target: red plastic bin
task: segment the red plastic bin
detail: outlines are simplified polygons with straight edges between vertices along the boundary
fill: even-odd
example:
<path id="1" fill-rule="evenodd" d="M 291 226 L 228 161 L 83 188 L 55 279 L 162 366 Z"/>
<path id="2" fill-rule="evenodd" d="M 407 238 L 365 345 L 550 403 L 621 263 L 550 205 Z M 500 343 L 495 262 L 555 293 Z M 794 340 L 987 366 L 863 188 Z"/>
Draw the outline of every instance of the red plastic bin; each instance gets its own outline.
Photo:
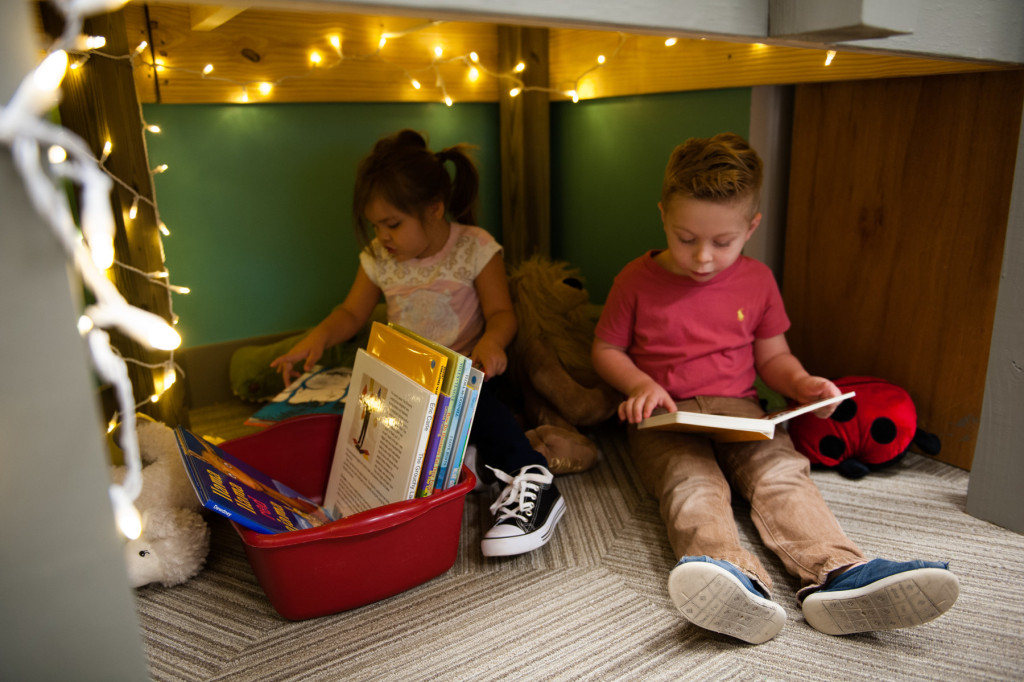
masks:
<path id="1" fill-rule="evenodd" d="M 273 534 L 261 534 L 231 522 L 241 539 L 258 581 L 275 610 L 286 619 L 301 620 L 330 614 L 358 607 L 398 594 L 449 570 L 457 556 L 465 496 L 476 485 L 474 475 L 464 467 L 458 485 L 425 498 L 391 504 L 347 517 L 316 528 Z M 340 424 L 340 415 L 314 415 L 288 419 L 261 432 L 222 443 L 222 448 L 314 500 L 323 499 Z"/>

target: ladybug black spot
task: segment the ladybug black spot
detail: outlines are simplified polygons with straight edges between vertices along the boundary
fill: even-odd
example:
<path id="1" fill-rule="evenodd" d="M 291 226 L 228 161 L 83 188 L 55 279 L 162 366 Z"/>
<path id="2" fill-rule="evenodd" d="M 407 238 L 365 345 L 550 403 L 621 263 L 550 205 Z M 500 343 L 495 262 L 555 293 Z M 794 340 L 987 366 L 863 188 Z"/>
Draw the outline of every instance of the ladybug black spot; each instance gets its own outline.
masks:
<path id="1" fill-rule="evenodd" d="M 856 416 L 858 409 L 857 403 L 852 398 L 848 398 L 839 404 L 839 405 L 829 418 L 838 422 L 847 422 L 851 420 Z"/>
<path id="2" fill-rule="evenodd" d="M 895 440 L 897 433 L 897 429 L 895 423 L 890 419 L 886 417 L 879 417 L 873 421 L 870 430 L 871 435 L 874 440 L 881 444 L 888 444 Z"/>
<path id="3" fill-rule="evenodd" d="M 822 456 L 838 461 L 840 461 L 846 450 L 846 446 L 843 440 L 834 435 L 826 435 L 819 442 L 819 451 Z"/>

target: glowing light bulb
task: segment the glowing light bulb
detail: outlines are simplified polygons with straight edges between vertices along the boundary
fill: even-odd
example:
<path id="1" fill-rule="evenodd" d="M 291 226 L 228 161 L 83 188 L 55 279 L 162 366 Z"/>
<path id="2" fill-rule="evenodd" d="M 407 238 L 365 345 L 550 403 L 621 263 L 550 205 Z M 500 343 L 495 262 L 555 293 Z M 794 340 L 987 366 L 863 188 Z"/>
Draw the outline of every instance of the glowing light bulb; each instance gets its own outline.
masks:
<path id="1" fill-rule="evenodd" d="M 417 80 L 414 77 L 412 80 L 411 78 L 411 83 L 414 88 L 414 89 L 419 90 L 421 87 L 421 83 Z"/>
<path id="2" fill-rule="evenodd" d="M 202 72 L 203 76 L 206 76 L 210 74 L 214 70 L 214 66 L 211 64 L 206 64 L 203 69 Z"/>
<path id="3" fill-rule="evenodd" d="M 271 92 L 273 88 L 272 84 L 268 82 L 261 82 L 258 86 L 259 93 L 264 96 L 268 96 Z"/>
<path id="4" fill-rule="evenodd" d="M 338 54 L 340 56 L 342 56 L 342 52 L 341 47 L 342 44 L 340 35 L 334 34 L 329 37 L 329 41 L 332 46 Z"/>
<path id="5" fill-rule="evenodd" d="M 165 61 L 161 58 L 156 58 L 155 61 L 156 70 L 159 72 L 163 72 L 165 69 Z"/>
<path id="6" fill-rule="evenodd" d="M 470 53 L 470 60 L 475 63 L 479 63 L 479 58 L 478 54 L 474 51 Z"/>
<path id="7" fill-rule="evenodd" d="M 604 55 L 598 55 L 597 60 L 598 64 L 602 64 L 603 65 L 605 63 L 606 59 Z"/>
<path id="8" fill-rule="evenodd" d="M 525 63 L 520 61 L 521 62 L 518 62 L 514 68 L 515 73 L 521 73 L 525 70 L 526 66 Z"/>
<path id="9" fill-rule="evenodd" d="M 51 145 L 47 151 L 47 157 L 49 162 L 54 165 L 62 163 L 67 160 L 67 153 L 65 149 L 58 145 Z"/>
<path id="10" fill-rule="evenodd" d="M 142 53 L 148 46 L 148 42 L 144 40 L 137 46 L 132 56 L 136 56 Z"/>
<path id="11" fill-rule="evenodd" d="M 443 54 L 443 48 L 440 46 L 435 46 L 433 50 L 436 58 L 440 58 Z"/>
<path id="12" fill-rule="evenodd" d="M 379 41 L 378 46 L 379 49 L 384 47 L 385 46 L 387 42 L 387 38 L 383 36 L 382 35 Z"/>
<path id="13" fill-rule="evenodd" d="M 160 174 L 165 172 L 169 169 L 167 164 L 160 164 L 152 170 L 152 174 Z"/>
<path id="14" fill-rule="evenodd" d="M 129 210 L 129 220 L 135 220 L 137 216 L 138 210 L 138 199 L 136 198 L 133 202 Z"/>
<path id="15" fill-rule="evenodd" d="M 837 54 L 835 50 L 828 50 L 826 54 L 826 58 L 824 64 L 825 66 L 829 66 L 832 62 L 836 55 Z"/>
<path id="16" fill-rule="evenodd" d="M 577 91 L 576 90 L 572 90 L 567 93 L 572 99 L 573 103 L 578 103 L 579 99 L 579 95 Z"/>
<path id="17" fill-rule="evenodd" d="M 100 161 L 101 163 L 105 161 L 109 156 L 112 151 L 112 143 L 110 140 L 106 140 L 102 151 L 102 155 Z"/>
<path id="18" fill-rule="evenodd" d="M 153 133 L 157 133 L 157 134 L 161 132 L 161 128 L 157 125 L 147 125 L 146 128 L 147 131 Z"/>
<path id="19" fill-rule="evenodd" d="M 664 41 L 664 45 L 667 47 L 671 47 L 677 44 L 677 38 L 673 37 L 670 37 Z"/>
<path id="20" fill-rule="evenodd" d="M 85 47 L 90 50 L 99 49 L 106 45 L 106 38 L 103 36 L 88 36 L 85 41 Z"/>
<path id="21" fill-rule="evenodd" d="M 310 61 L 313 67 L 319 66 L 322 61 L 322 57 L 319 52 L 315 51 L 311 51 L 310 56 Z"/>
<path id="22" fill-rule="evenodd" d="M 46 57 L 33 74 L 33 82 L 38 89 L 45 91 L 54 91 L 59 87 L 68 67 L 68 54 L 63 50 L 57 50 Z"/>
<path id="23" fill-rule="evenodd" d="M 170 232 L 165 223 L 161 221 L 158 226 L 159 231 L 165 236 L 170 236 Z"/>
<path id="24" fill-rule="evenodd" d="M 471 82 L 476 82 L 479 77 L 479 70 L 475 67 L 471 67 L 468 73 L 468 77 Z"/>
<path id="25" fill-rule="evenodd" d="M 450 107 L 453 105 L 453 101 L 451 97 L 447 95 L 445 95 L 444 100 L 445 104 Z"/>
<path id="26" fill-rule="evenodd" d="M 514 97 L 518 96 L 521 92 L 521 89 L 517 87 L 513 88 L 509 91 L 509 93 L 510 97 Z"/>

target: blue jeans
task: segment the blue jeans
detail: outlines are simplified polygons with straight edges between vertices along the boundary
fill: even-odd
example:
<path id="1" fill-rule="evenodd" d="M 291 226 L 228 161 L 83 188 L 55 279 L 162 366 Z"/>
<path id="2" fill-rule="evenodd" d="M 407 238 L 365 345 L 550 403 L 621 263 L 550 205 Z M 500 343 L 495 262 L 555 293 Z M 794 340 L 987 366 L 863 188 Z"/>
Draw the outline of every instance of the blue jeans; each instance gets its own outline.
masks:
<path id="1" fill-rule="evenodd" d="M 503 400 L 501 395 L 506 380 L 502 374 L 485 382 L 482 387 L 469 439 L 477 447 L 479 463 L 499 469 L 511 475 L 524 466 L 538 464 L 547 467 L 548 463 L 544 455 L 534 450 L 511 410 Z"/>
<path id="2" fill-rule="evenodd" d="M 770 589 L 771 581 L 759 559 L 741 546 L 731 504 L 731 485 L 751 506 L 751 517 L 765 546 L 780 558 L 787 571 L 801 579 L 800 599 L 826 581 L 832 572 L 867 561 L 859 548 L 846 536 L 809 475 L 809 460 L 795 450 L 785 429 L 777 429 L 773 440 L 742 443 L 714 443 L 705 436 L 652 430 L 639 430 L 631 425 L 629 432 L 632 458 L 647 489 L 659 499 L 660 509 L 676 558 L 702 555 L 731 562 Z M 754 399 L 700 397 L 677 403 L 680 410 L 758 418 L 765 414 Z"/>

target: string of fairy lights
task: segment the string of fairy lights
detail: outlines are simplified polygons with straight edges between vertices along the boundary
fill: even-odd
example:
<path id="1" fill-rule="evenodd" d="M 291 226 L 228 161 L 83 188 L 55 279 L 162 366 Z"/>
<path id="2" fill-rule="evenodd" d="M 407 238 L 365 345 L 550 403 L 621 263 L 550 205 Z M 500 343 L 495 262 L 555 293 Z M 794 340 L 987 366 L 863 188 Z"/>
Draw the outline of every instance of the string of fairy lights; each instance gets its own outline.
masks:
<path id="1" fill-rule="evenodd" d="M 142 489 L 141 464 L 135 421 L 136 411 L 142 403 L 136 403 L 125 358 L 114 348 L 107 330 L 115 328 L 145 347 L 170 353 L 169 361 L 148 366 L 164 371 L 163 393 L 174 370 L 173 351 L 182 341 L 172 324 L 160 316 L 130 304 L 117 289 L 107 273 L 112 266 L 130 267 L 115 260 L 114 240 L 116 225 L 110 196 L 116 182 L 134 195 L 129 215 L 136 213 L 139 201 L 149 202 L 156 211 L 155 201 L 140 194 L 107 170 L 104 164 L 114 149 L 108 140 L 99 159 L 84 140 L 70 130 L 48 120 L 48 114 L 60 101 L 62 81 L 72 64 L 68 56 L 99 49 L 106 41 L 101 37 L 82 36 L 85 17 L 121 9 L 126 0 L 55 0 L 54 5 L 65 17 L 64 29 L 38 65 L 23 78 L 9 101 L 0 110 L 0 141 L 11 149 L 12 161 L 22 178 L 30 203 L 51 229 L 85 287 L 91 292 L 94 301 L 84 306 L 76 327 L 85 340 L 92 363 L 99 377 L 113 387 L 121 419 L 120 443 L 125 456 L 126 474 L 121 484 L 111 484 L 109 492 L 118 528 L 132 539 L 141 534 L 141 518 L 133 503 Z M 64 184 L 69 183 L 79 189 L 79 216 L 77 222 Z M 165 269 L 157 273 L 142 273 L 151 281 L 172 292 Z M 80 66 L 84 59 L 76 59 L 74 66 Z"/>

